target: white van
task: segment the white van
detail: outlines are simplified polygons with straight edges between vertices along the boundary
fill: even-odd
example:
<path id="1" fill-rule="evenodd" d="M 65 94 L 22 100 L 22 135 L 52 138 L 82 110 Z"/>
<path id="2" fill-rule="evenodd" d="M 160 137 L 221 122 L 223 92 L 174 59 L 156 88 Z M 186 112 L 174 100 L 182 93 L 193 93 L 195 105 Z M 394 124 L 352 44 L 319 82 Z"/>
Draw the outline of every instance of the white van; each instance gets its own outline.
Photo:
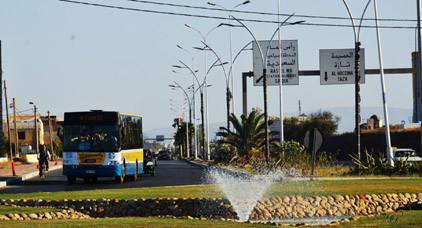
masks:
<path id="1" fill-rule="evenodd" d="M 408 148 L 397 148 L 393 147 L 393 159 L 394 161 L 405 160 L 407 159 L 407 163 L 413 164 L 417 162 L 422 162 L 422 158 L 418 156 L 414 149 Z"/>

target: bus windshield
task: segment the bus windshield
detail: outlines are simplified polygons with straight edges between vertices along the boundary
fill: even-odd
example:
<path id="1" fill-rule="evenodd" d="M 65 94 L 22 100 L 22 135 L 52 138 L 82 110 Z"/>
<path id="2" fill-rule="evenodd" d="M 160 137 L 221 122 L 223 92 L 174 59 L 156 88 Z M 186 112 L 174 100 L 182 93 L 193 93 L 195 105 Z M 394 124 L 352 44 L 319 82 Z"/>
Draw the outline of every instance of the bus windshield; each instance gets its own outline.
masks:
<path id="1" fill-rule="evenodd" d="M 114 151 L 119 151 L 118 129 L 118 125 L 66 125 L 64 128 L 64 150 L 69 151 L 95 151 L 99 152 Z"/>

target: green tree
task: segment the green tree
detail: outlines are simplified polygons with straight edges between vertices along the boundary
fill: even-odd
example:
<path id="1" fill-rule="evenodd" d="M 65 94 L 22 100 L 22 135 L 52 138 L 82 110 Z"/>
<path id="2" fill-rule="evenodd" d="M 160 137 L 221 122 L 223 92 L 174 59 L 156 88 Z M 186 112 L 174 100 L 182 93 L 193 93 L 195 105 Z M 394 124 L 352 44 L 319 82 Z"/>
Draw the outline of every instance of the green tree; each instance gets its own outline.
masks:
<path id="1" fill-rule="evenodd" d="M 9 143 L 11 142 L 7 139 L 9 138 L 4 137 L 3 140 L 3 144 L 1 156 L 4 157 L 10 157 L 10 145 L 12 148 L 12 156 L 16 156 L 15 153 L 15 143 Z"/>
<path id="2" fill-rule="evenodd" d="M 179 149 L 181 145 L 184 152 L 188 151 L 186 149 L 188 145 L 186 145 L 186 131 L 188 127 L 188 140 L 190 145 L 193 134 L 194 129 L 193 128 L 193 124 L 189 123 L 190 122 L 185 122 L 181 120 L 182 121 L 179 127 L 179 121 L 176 122 L 172 125 L 175 129 L 177 126 L 177 130 L 175 136 L 175 141 L 174 143 L 177 149 Z M 177 154 L 180 154 L 180 150 L 179 153 Z"/>
<path id="3" fill-rule="evenodd" d="M 294 140 L 299 142 L 303 142 L 305 135 L 307 131 L 315 128 L 320 131 L 324 138 L 328 137 L 334 134 L 338 127 L 338 124 L 341 117 L 335 116 L 331 112 L 327 111 L 321 111 L 323 112 L 311 113 L 307 118 L 306 116 L 285 118 L 283 122 L 284 126 L 284 130 L 285 140 Z"/>
<path id="4" fill-rule="evenodd" d="M 260 114 L 258 110 L 254 110 L 247 116 L 243 114 L 241 116 L 241 120 L 238 119 L 235 114 L 232 113 L 229 120 L 233 126 L 233 131 L 228 129 L 225 127 L 220 127 L 220 131 L 216 135 L 224 138 L 219 143 L 225 143 L 230 145 L 235 148 L 237 157 L 240 157 L 245 159 L 249 159 L 256 156 L 262 156 L 264 152 L 265 142 L 265 125 L 263 121 L 264 117 L 264 114 Z M 275 145 L 279 145 L 279 139 L 274 137 L 276 135 L 280 133 L 276 131 L 271 131 L 273 132 L 269 132 L 270 144 Z M 274 121 L 270 120 L 269 125 Z"/>

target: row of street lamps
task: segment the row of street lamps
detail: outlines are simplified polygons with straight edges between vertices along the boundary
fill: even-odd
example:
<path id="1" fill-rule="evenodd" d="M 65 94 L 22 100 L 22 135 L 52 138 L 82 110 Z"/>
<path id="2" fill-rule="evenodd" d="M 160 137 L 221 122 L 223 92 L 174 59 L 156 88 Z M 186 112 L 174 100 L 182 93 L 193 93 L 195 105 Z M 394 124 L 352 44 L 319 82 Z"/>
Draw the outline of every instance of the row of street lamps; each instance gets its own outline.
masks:
<path id="1" fill-rule="evenodd" d="M 233 97 L 232 91 L 234 91 L 234 62 L 238 55 L 251 43 L 249 43 L 238 53 L 233 60 L 232 43 L 232 34 L 231 27 L 244 27 L 249 32 L 259 49 L 263 68 L 264 83 L 263 87 L 264 93 L 264 115 L 266 143 L 265 148 L 266 160 L 269 160 L 268 118 L 267 97 L 267 90 L 266 65 L 265 63 L 269 47 L 266 51 L 265 55 L 259 43 L 251 31 L 243 22 L 232 15 L 233 10 L 240 6 L 248 4 L 252 1 L 249 0 L 237 5 L 230 10 L 220 5 L 208 2 L 209 5 L 220 7 L 228 14 L 228 19 L 229 23 L 220 23 L 219 25 L 212 29 L 204 36 L 201 31 L 186 23 L 185 26 L 201 34 L 203 47 L 194 47 L 194 49 L 206 51 L 211 51 L 218 60 L 212 65 L 214 66 L 217 61 L 222 68 L 224 73 L 226 84 L 227 124 L 227 130 L 230 131 L 230 124 L 229 120 L 230 114 L 230 102 Z M 223 62 L 220 57 L 215 51 L 207 42 L 208 35 L 217 28 L 223 26 L 229 26 L 230 44 L 230 70 L 228 74 L 224 66 L 226 63 Z M 200 83 L 195 71 L 182 62 L 183 66 L 173 65 L 173 67 L 189 69 L 194 78 L 193 87 L 195 86 L 195 78 L 201 91 L 201 113 L 203 113 L 203 108 L 202 104 L 203 92 L 202 88 L 205 86 L 206 96 L 207 139 L 207 151 L 203 145 L 202 149 L 207 156 L 204 155 L 204 158 L 210 159 L 209 150 L 209 129 L 208 106 L 208 101 L 207 78 L 209 70 L 207 72 L 207 55 L 205 51 L 204 57 L 205 61 L 205 74 L 203 83 Z M 281 26 L 285 24 L 294 15 L 290 15 L 284 22 L 279 24 L 271 39 L 270 44 L 277 31 L 279 31 Z M 194 65 L 194 56 L 189 51 L 178 45 L 179 48 L 189 53 L 192 59 L 192 65 Z M 234 18 L 240 25 L 236 26 L 231 23 Z M 196 130 L 195 131 L 195 158 L 197 157 L 196 148 Z M 235 103 L 233 99 L 232 113 L 235 113 Z M 205 140 L 203 135 L 204 130 L 202 130 L 202 141 L 204 146 Z M 195 89 L 193 89 L 192 99 L 195 100 Z M 287 24 L 291 25 L 302 23 L 302 21 Z M 280 106 L 282 102 L 281 88 L 280 89 Z M 202 114 L 202 125 L 204 129 L 204 117 Z M 283 141 L 282 132 L 280 141 L 281 145 Z M 230 91 L 230 82 L 231 80 L 232 87 Z M 281 129 L 283 128 L 281 120 Z M 195 104 L 193 109 L 196 109 Z M 195 124 L 195 129 L 196 129 L 196 123 Z"/>
<path id="2" fill-rule="evenodd" d="M 218 7 L 222 9 L 227 13 L 229 24 L 222 23 L 208 31 L 205 35 L 198 29 L 186 23 L 185 26 L 199 33 L 202 39 L 201 42 L 206 47 L 194 47 L 195 49 L 204 51 L 204 79 L 201 84 L 193 69 L 194 67 L 194 56 L 190 52 L 179 45 L 177 47 L 187 52 L 192 57 L 192 68 L 180 61 L 179 62 L 183 64 L 183 67 L 174 64 L 173 67 L 180 68 L 185 68 L 189 70 L 193 76 L 193 89 L 195 86 L 195 79 L 197 83 L 201 94 L 201 111 L 202 129 L 201 133 L 202 149 L 204 153 L 204 159 L 210 160 L 209 135 L 209 123 L 208 100 L 208 85 L 207 79 L 209 71 L 215 66 L 221 66 L 225 75 L 226 89 L 227 117 L 227 129 L 230 130 L 230 124 L 229 120 L 230 112 L 230 101 L 233 96 L 231 91 L 234 91 L 233 63 L 232 46 L 232 40 L 231 23 L 233 10 L 240 6 L 245 5 L 252 1 L 248 0 L 235 6 L 230 10 L 220 5 L 210 2 L 206 3 L 209 5 Z M 231 64 L 229 76 L 224 66 L 228 62 L 223 62 L 217 53 L 208 45 L 207 40 L 208 35 L 213 31 L 223 25 L 227 25 L 230 26 L 229 34 L 230 42 L 230 62 Z M 196 108 L 195 103 L 195 89 L 192 90 L 192 95 L 194 114 L 194 128 L 195 134 L 194 138 L 195 158 L 197 158 L 197 148 L 196 123 L 195 112 Z M 206 51 L 212 51 L 217 59 L 211 67 L 207 70 L 207 55 Z M 204 95 L 204 87 L 205 89 L 205 105 L 206 113 L 204 118 L 204 105 L 203 101 Z M 235 104 L 233 100 L 232 112 L 235 112 Z M 185 90 L 179 86 L 176 87 L 183 90 L 186 96 L 188 95 Z M 231 80 L 232 88 L 230 91 L 230 72 L 231 74 Z M 205 134 L 205 130 L 207 137 L 205 142 Z M 174 84 L 169 86 L 175 88 Z M 206 126 L 205 123 L 205 117 L 206 119 Z M 204 148 L 206 143 L 206 149 Z"/>

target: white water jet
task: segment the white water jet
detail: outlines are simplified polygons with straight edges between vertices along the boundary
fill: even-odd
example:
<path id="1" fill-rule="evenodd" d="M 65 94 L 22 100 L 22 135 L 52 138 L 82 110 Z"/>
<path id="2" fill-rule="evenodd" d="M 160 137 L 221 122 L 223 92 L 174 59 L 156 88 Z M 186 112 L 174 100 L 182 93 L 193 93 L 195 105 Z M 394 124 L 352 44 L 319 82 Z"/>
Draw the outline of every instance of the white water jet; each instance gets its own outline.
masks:
<path id="1" fill-rule="evenodd" d="M 218 185 L 227 197 L 238 216 L 240 221 L 248 221 L 250 215 L 257 202 L 262 198 L 268 188 L 274 181 L 278 180 L 283 176 L 284 176 L 282 172 L 278 172 L 270 175 L 253 175 L 241 173 L 229 170 L 219 169 L 210 169 L 207 173 L 207 178 L 210 183 Z"/>

